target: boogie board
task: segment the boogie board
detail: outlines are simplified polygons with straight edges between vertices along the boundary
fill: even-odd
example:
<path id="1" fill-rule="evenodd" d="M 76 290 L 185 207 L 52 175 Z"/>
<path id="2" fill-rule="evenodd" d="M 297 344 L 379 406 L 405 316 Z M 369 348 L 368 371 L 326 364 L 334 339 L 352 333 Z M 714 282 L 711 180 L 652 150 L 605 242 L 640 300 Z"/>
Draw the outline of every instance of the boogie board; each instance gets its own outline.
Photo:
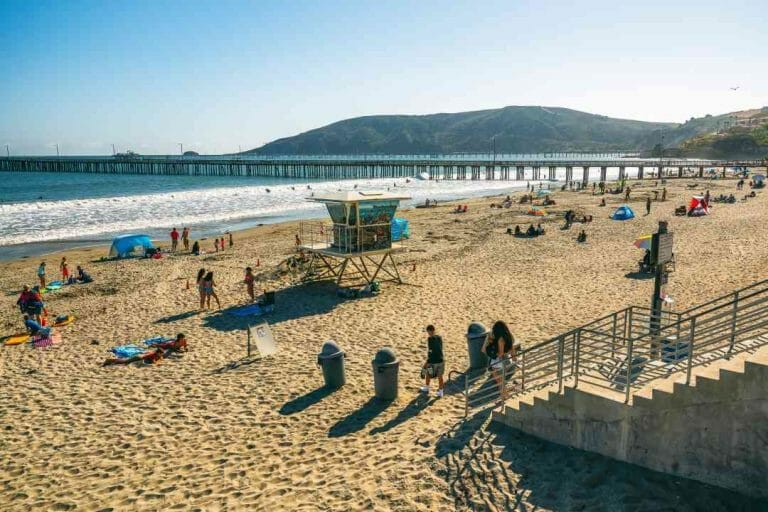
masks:
<path id="1" fill-rule="evenodd" d="M 61 281 L 54 281 L 50 283 L 42 290 L 41 289 L 41 293 L 45 293 L 58 290 L 64 285 Z"/>
<path id="2" fill-rule="evenodd" d="M 19 333 L 10 336 L 6 340 L 4 344 L 8 346 L 21 344 L 30 341 L 30 335 L 26 333 Z"/>
<path id="3" fill-rule="evenodd" d="M 54 327 L 61 327 L 66 326 L 74 322 L 76 318 L 72 315 L 69 315 L 67 319 L 62 321 L 58 321 L 54 323 Z"/>

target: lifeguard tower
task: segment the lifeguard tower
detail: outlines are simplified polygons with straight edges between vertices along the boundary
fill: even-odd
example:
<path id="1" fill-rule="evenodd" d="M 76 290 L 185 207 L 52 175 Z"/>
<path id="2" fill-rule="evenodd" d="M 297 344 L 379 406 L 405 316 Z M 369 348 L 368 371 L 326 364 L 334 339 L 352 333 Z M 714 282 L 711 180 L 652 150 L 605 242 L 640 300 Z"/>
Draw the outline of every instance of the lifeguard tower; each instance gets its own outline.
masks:
<path id="1" fill-rule="evenodd" d="M 411 199 L 407 196 L 384 192 L 348 191 L 315 195 L 307 200 L 325 204 L 332 222 L 301 222 L 299 232 L 298 249 L 309 254 L 309 262 L 304 278 L 305 282 L 335 278 L 338 285 L 370 284 L 376 280 L 403 283 L 392 253 L 402 249 L 403 239 L 407 237 L 407 232 L 399 221 L 408 222 L 394 217 L 401 200 Z"/>

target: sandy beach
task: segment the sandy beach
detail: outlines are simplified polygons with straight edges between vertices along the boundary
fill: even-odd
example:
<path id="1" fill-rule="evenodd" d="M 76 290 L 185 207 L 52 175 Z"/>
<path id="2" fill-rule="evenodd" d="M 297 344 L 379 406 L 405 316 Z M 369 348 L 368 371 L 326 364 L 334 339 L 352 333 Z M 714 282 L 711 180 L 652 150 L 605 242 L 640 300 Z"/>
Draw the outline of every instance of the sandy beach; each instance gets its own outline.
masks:
<path id="1" fill-rule="evenodd" d="M 98 261 L 108 250 L 98 247 L 65 252 L 71 269 L 80 263 L 95 277 L 95 283 L 69 286 L 44 296 L 50 315 L 74 314 L 77 322 L 60 329 L 63 342 L 40 350 L 26 345 L 0 347 L 0 510 L 366 510 L 387 511 L 486 510 L 753 510 L 766 506 L 721 489 L 656 473 L 544 442 L 489 424 L 489 409 L 463 420 L 463 397 L 452 387 L 443 399 L 418 393 L 420 368 L 426 357 L 425 325 L 434 323 L 445 341 L 447 370 L 463 370 L 468 364 L 465 334 L 469 322 L 505 320 L 524 347 L 626 306 L 649 304 L 654 281 L 633 276 L 643 252 L 631 244 L 638 236 L 655 231 L 659 220 L 667 220 L 675 238 L 676 269 L 667 285 L 675 309 L 683 309 L 763 278 L 768 249 L 768 193 L 734 204 L 713 204 L 711 215 L 699 218 L 677 217 L 672 213 L 695 193 L 738 194 L 735 180 L 668 180 L 668 201 L 653 203 L 650 215 L 645 215 L 645 197 L 663 186 L 651 180 L 630 183 L 636 219 L 622 223 L 607 218 L 624 196 L 606 195 L 606 208 L 590 190 L 556 192 L 549 217 L 528 217 L 517 192 L 512 208 L 490 208 L 500 197 L 466 200 L 468 213 L 452 214 L 455 203 L 401 212 L 411 222 L 411 237 L 404 252 L 396 256 L 406 285 L 385 284 L 377 297 L 339 299 L 334 283 L 301 284 L 297 276 L 275 272 L 278 264 L 293 253 L 296 223 L 268 225 L 235 234 L 235 248 L 212 254 L 212 240 L 202 241 L 206 255 L 175 254 L 156 260 Z M 245 357 L 247 320 L 215 311 L 199 312 L 194 277 L 200 267 L 213 271 L 223 308 L 247 302 L 242 269 L 257 264 L 257 289 L 276 290 L 276 311 L 266 316 L 279 347 L 279 354 L 233 368 L 229 365 Z M 0 264 L 0 338 L 23 329 L 16 301 L 23 284 L 34 284 L 37 265 L 44 259 L 55 276 L 62 253 Z M 157 364 L 101 367 L 110 347 L 185 332 L 190 351 Z M 400 396 L 390 404 L 373 399 L 371 359 L 379 347 L 391 346 L 400 358 Z M 334 339 L 346 353 L 347 384 L 335 392 L 326 391 L 315 360 L 323 341 Z M 548 233 L 533 240 L 506 235 L 507 227 L 541 222 Z M 564 210 L 593 216 L 594 222 L 562 230 Z M 586 244 L 575 243 L 582 226 L 589 237 Z"/>

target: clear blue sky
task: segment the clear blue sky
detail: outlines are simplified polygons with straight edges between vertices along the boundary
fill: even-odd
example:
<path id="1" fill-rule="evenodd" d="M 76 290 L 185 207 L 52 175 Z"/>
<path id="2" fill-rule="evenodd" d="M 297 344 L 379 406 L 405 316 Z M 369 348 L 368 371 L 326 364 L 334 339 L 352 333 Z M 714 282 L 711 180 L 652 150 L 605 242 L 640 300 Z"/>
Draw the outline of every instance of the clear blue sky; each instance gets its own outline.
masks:
<path id="1" fill-rule="evenodd" d="M 516 105 L 562 106 L 612 116 L 645 120 L 682 121 L 690 117 L 768 105 L 768 5 L 765 0 L 741 1 L 511 1 L 284 1 L 80 1 L 0 0 L 0 152 L 9 144 L 12 154 L 54 154 L 57 142 L 65 154 L 110 154 L 111 145 L 144 153 L 174 153 L 178 142 L 203 153 L 230 152 L 253 147 L 345 118 L 372 114 L 453 112 Z"/>

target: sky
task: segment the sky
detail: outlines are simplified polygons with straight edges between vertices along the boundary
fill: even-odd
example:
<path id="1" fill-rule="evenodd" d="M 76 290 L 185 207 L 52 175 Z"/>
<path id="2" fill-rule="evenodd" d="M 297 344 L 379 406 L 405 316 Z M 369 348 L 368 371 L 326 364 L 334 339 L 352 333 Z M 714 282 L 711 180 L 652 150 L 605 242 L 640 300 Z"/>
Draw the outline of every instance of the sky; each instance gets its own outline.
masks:
<path id="1" fill-rule="evenodd" d="M 288 0 L 283 2 L 126 0 L 122 1 L 0 0 L 0 152 L 15 155 L 56 155 L 56 143 L 62 155 L 103 155 L 130 149 L 142 154 L 173 154 L 182 149 L 214 154 L 248 149 L 350 117 L 379 114 L 420 114 L 477 110 L 514 105 L 537 105 L 566 107 L 609 116 L 652 121 L 682 122 L 691 117 L 768 106 L 768 9 L 764 0 L 601 2 L 587 1 L 402 1 Z"/>

